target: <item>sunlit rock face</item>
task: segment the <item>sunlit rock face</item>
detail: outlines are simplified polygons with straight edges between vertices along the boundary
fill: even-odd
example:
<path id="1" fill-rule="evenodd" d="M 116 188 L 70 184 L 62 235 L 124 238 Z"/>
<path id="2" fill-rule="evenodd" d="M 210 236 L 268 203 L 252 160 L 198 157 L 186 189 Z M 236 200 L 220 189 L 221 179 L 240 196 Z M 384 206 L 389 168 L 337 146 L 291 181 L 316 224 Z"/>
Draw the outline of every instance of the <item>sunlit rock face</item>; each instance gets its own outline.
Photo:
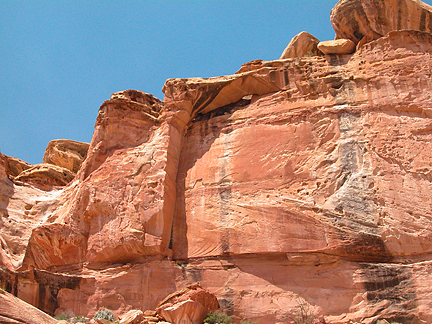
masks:
<path id="1" fill-rule="evenodd" d="M 392 31 L 399 30 L 414 30 L 428 32 L 432 32 L 432 6 L 418 0 L 340 0 L 332 10 L 330 19 L 333 27 L 336 33 L 336 39 L 350 39 L 357 44 L 361 39 L 371 32 L 383 36 Z"/>
<path id="2" fill-rule="evenodd" d="M 61 140 L 54 140 L 49 142 L 44 154 L 43 162 L 56 165 L 67 169 L 76 174 L 79 170 L 86 156 L 89 147 L 89 143 L 76 142 L 76 141 L 60 139 Z"/>
<path id="3" fill-rule="evenodd" d="M 416 30 L 404 30 L 371 37 L 353 54 L 316 56 L 246 63 L 235 75 L 214 78 L 170 79 L 164 86 L 165 98 L 163 102 L 146 93 L 130 90 L 116 93 L 101 106 L 87 156 L 73 181 L 63 188 L 43 191 L 28 183 L 12 182 L 5 158 L 0 159 L 1 262 L 0 283 L 8 291 L 50 313 L 67 312 L 91 316 L 101 307 L 107 307 L 119 315 L 133 309 L 154 309 L 166 295 L 196 282 L 216 296 L 222 309 L 237 320 L 248 319 L 262 323 L 287 323 L 304 304 L 318 317 L 323 317 L 327 323 L 376 322 L 379 318 L 410 323 L 431 322 L 432 216 L 430 201 L 432 194 L 432 121 L 431 72 L 432 34 Z"/>

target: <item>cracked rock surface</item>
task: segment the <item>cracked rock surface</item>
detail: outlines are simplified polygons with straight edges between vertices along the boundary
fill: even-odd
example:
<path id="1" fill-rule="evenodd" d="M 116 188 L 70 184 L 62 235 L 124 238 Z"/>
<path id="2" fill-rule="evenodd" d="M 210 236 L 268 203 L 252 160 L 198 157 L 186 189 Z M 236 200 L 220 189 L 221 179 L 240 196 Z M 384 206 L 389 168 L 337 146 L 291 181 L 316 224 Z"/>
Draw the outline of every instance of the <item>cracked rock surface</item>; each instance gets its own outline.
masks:
<path id="1" fill-rule="evenodd" d="M 222 309 L 237 320 L 248 319 L 262 323 L 284 323 L 296 310 L 300 301 L 329 323 L 373 322 L 382 319 L 419 323 L 432 321 L 431 274 L 432 268 L 432 94 L 432 34 L 417 30 L 394 31 L 365 43 L 354 54 L 302 57 L 271 61 L 253 61 L 243 65 L 235 75 L 214 78 L 170 79 L 164 86 L 164 102 L 135 89 L 116 93 L 101 106 L 87 154 L 75 177 L 66 186 L 47 191 L 30 184 L 9 179 L 7 158 L 0 159 L 0 264 L 0 283 L 10 292 L 49 313 L 73 312 L 91 317 L 101 305 L 120 315 L 132 309 L 154 309 L 165 296 L 196 282 L 216 296 Z"/>

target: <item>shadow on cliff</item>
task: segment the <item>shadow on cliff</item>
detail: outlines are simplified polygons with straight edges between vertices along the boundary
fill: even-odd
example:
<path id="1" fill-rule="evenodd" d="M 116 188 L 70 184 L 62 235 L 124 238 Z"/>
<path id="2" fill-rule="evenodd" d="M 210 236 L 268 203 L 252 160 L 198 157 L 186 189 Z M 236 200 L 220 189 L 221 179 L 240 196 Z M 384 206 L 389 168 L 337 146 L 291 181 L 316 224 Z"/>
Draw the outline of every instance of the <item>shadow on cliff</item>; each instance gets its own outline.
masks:
<path id="1" fill-rule="evenodd" d="M 71 290 L 78 289 L 78 288 L 83 278 L 71 275 L 65 275 L 57 273 L 51 273 L 46 271 L 35 269 L 19 272 L 12 271 L 8 269 L 4 269 L 0 267 L 0 285 L 5 288 L 5 290 L 17 297 L 35 306 L 39 309 L 51 315 L 54 315 L 55 310 L 59 307 L 57 298 L 60 290 L 65 288 Z"/>

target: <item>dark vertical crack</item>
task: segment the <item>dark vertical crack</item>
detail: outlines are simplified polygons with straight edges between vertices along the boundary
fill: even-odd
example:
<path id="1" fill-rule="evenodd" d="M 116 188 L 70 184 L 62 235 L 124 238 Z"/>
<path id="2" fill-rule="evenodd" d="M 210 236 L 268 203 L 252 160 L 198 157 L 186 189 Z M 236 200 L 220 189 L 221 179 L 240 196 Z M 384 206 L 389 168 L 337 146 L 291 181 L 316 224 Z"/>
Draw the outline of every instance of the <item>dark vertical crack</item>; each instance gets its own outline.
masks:
<path id="1" fill-rule="evenodd" d="M 419 30 L 421 31 L 425 31 L 426 29 L 426 10 L 423 9 L 421 15 Z"/>

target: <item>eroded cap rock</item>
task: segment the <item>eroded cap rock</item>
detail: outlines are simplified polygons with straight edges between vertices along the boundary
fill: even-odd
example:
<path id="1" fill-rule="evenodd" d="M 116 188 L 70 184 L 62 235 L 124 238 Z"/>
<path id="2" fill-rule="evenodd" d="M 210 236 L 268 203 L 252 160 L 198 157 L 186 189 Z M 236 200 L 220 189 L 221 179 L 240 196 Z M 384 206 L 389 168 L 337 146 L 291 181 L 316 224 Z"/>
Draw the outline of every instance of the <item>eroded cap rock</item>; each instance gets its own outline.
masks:
<path id="1" fill-rule="evenodd" d="M 332 10 L 330 19 L 333 27 L 336 33 L 336 39 L 350 39 L 356 44 L 366 35 L 371 32 L 384 36 L 391 31 L 398 30 L 412 30 L 432 32 L 432 6 L 418 0 L 340 0 Z"/>
<path id="2" fill-rule="evenodd" d="M 304 31 L 294 36 L 281 55 L 280 59 L 286 59 L 307 56 L 312 56 L 318 54 L 318 50 L 317 46 L 319 42 L 319 40 L 308 32 Z"/>

